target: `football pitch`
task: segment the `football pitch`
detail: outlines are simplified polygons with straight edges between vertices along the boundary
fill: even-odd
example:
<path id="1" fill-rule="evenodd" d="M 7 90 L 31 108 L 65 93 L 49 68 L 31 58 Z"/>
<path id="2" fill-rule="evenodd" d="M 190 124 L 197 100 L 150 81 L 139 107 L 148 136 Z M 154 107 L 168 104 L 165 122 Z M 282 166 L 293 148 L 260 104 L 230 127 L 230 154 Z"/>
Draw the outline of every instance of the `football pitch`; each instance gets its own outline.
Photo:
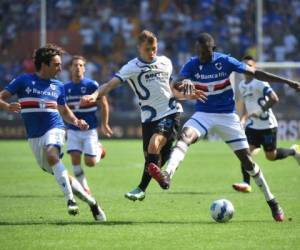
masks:
<path id="1" fill-rule="evenodd" d="M 0 143 L 0 249 L 151 249 L 249 249 L 253 250 L 262 249 L 294 250 L 300 248 L 300 167 L 292 157 L 284 160 L 273 162 L 265 160 L 262 151 L 254 157 L 261 167 L 270 186 L 285 212 L 286 220 L 281 223 L 275 222 L 262 194 L 252 181 L 252 193 L 238 193 L 231 188 L 231 184 L 241 180 L 239 163 L 226 145 L 221 142 L 201 142 L 192 146 L 183 162 L 173 178 L 170 189 L 166 191 L 161 189 L 156 182 L 152 181 L 147 191 L 145 200 L 133 202 L 124 198 L 124 194 L 139 184 L 143 166 L 142 144 L 140 140 L 104 140 L 103 144 L 107 151 L 106 158 L 95 168 L 85 170 L 92 192 L 105 210 L 108 221 L 102 224 L 94 222 L 88 206 L 77 199 L 80 207 L 80 214 L 74 218 L 67 214 L 66 203 L 61 191 L 51 175 L 45 173 L 38 167 L 26 141 L 2 141 Z M 235 208 L 234 218 L 228 223 L 220 224 L 213 221 L 210 216 L 209 209 L 211 202 L 220 198 L 230 199 Z M 68 169 L 70 169 L 69 157 L 65 154 L 63 160 Z M 282 142 L 278 145 L 289 147 L 293 142 Z"/>

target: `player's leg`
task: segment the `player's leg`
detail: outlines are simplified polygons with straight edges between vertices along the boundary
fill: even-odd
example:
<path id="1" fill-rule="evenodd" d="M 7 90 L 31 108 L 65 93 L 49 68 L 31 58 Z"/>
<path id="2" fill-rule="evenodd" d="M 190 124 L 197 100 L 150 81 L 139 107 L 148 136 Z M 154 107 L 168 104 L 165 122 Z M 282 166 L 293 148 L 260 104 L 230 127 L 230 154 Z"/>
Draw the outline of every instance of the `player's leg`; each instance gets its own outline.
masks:
<path id="1" fill-rule="evenodd" d="M 194 143 L 200 138 L 205 137 L 210 129 L 210 115 L 205 113 L 197 112 L 184 124 L 184 125 L 180 133 L 179 138 L 176 143 L 171 153 L 170 158 L 168 162 L 165 170 L 168 175 L 171 180 L 175 172 L 179 165 L 183 160 L 187 151 L 189 146 Z"/>
<path id="2" fill-rule="evenodd" d="M 171 153 L 171 150 L 173 143 L 177 137 L 178 132 L 180 125 L 180 118 L 179 114 L 172 114 L 160 120 L 160 121 L 156 127 L 155 131 L 156 133 L 151 137 L 150 142 L 148 148 L 148 153 L 154 152 L 159 155 L 159 162 L 149 161 L 148 166 L 148 171 L 151 176 L 156 180 L 163 189 L 168 189 L 170 180 L 169 176 L 166 172 L 161 170 L 162 167 L 169 158 Z"/>
<path id="3" fill-rule="evenodd" d="M 74 197 L 68 177 L 68 173 L 60 159 L 60 150 L 63 145 L 65 132 L 60 129 L 52 129 L 45 134 L 41 138 L 29 139 L 29 142 L 39 165 L 43 170 L 49 173 L 54 174 L 56 180 L 64 194 L 67 201 L 68 210 L 69 214 L 76 215 L 79 211 L 79 210 L 74 198 Z"/>
<path id="4" fill-rule="evenodd" d="M 90 208 L 93 215 L 94 219 L 100 222 L 106 221 L 106 216 L 104 212 L 93 196 L 91 196 L 91 194 L 85 191 L 85 190 L 82 186 L 77 180 L 77 179 L 70 175 L 69 174 L 69 179 L 74 195 L 75 195 L 80 199 L 88 204 Z"/>
<path id="5" fill-rule="evenodd" d="M 141 181 L 137 188 L 126 194 L 125 193 L 125 197 L 132 200 L 141 200 L 145 198 L 145 191 L 151 181 L 151 177 L 149 173 L 148 169 L 150 165 L 160 169 L 161 157 L 161 151 L 162 149 L 174 132 L 174 130 L 178 131 L 179 121 L 179 114 L 172 114 L 157 121 L 149 123 L 142 124 L 143 134 L 143 146 L 145 158 L 144 170 L 142 176 Z"/>
<path id="6" fill-rule="evenodd" d="M 145 167 L 142 178 L 141 182 L 138 187 L 145 191 L 149 184 L 151 179 L 148 169 L 149 165 L 152 165 L 160 167 L 160 153 L 163 147 L 166 143 L 168 139 L 167 137 L 171 132 L 174 126 L 175 121 L 174 119 L 175 115 L 170 115 L 159 120 L 155 122 L 149 124 L 149 128 L 145 127 L 145 132 L 146 136 L 145 137 L 144 150 L 146 150 L 146 158 Z"/>
<path id="7" fill-rule="evenodd" d="M 147 163 L 149 159 L 147 151 L 148 145 L 152 136 L 154 132 L 154 127 L 156 123 L 152 123 L 142 123 L 142 127 L 143 145 L 144 159 L 145 159 L 143 171 L 142 175 L 141 180 L 138 186 L 132 190 L 126 193 L 125 194 L 125 198 L 134 201 L 138 200 L 142 201 L 145 197 L 145 191 L 151 180 L 151 177 L 148 172 L 147 167 L 148 163 Z"/>
<path id="8" fill-rule="evenodd" d="M 252 177 L 257 185 L 263 193 L 268 204 L 272 212 L 272 214 L 273 218 L 277 221 L 283 221 L 284 219 L 284 214 L 282 209 L 279 205 L 274 196 L 271 192 L 266 180 L 265 179 L 263 174 L 258 165 L 253 161 L 251 157 L 250 152 L 248 149 L 239 149 L 241 150 L 236 150 L 235 153 L 239 159 L 241 161 L 242 165 L 245 169 Z"/>
<path id="9" fill-rule="evenodd" d="M 237 191 L 244 193 L 248 193 L 252 191 L 252 188 L 250 184 L 250 176 L 249 174 L 241 164 L 241 167 L 242 179 L 243 177 L 242 182 L 240 182 L 232 184 L 233 189 L 235 189 Z M 249 145 L 250 147 L 250 153 L 254 152 L 254 151 L 259 148 L 253 145 Z"/>
<path id="10" fill-rule="evenodd" d="M 271 161 L 274 161 L 287 158 L 289 156 L 295 156 L 295 150 L 291 148 L 277 148 L 277 128 L 274 128 L 270 129 L 264 130 L 263 141 L 263 146 L 266 158 Z"/>
<path id="11" fill-rule="evenodd" d="M 149 173 L 148 169 L 149 165 L 158 166 L 159 168 L 160 158 L 160 152 L 162 148 L 166 143 L 167 139 L 164 131 L 169 131 L 172 127 L 174 122 L 173 117 L 168 116 L 159 120 L 154 122 L 148 123 L 142 125 L 143 131 L 143 146 L 145 157 L 145 161 L 144 168 L 142 176 L 141 181 L 137 188 L 126 194 L 125 193 L 125 197 L 134 200 L 141 200 L 145 198 L 145 192 L 152 178 Z"/>
<path id="12" fill-rule="evenodd" d="M 271 209 L 273 218 L 277 221 L 281 221 L 285 218 L 282 209 L 278 204 L 274 196 L 271 192 L 269 187 L 264 177 L 262 172 L 259 167 L 252 159 L 248 144 L 245 133 L 240 124 L 239 117 L 235 114 L 221 114 L 216 116 L 214 129 L 219 135 L 230 147 L 234 152 L 240 161 L 243 167 L 249 174 L 254 180 L 257 185 L 263 193 L 268 204 Z"/>
<path id="13" fill-rule="evenodd" d="M 165 171 L 161 171 L 161 170 L 157 168 L 152 171 L 152 175 L 155 180 L 159 183 L 161 187 L 165 189 L 169 188 L 170 181 L 179 165 L 184 158 L 186 153 L 189 146 L 190 145 L 196 142 L 198 138 L 199 138 L 203 135 L 207 134 L 208 127 L 207 123 L 200 122 L 201 120 L 208 121 L 208 119 L 203 119 L 204 113 L 197 112 L 185 123 L 182 130 L 181 130 L 179 138 L 176 143 L 170 155 L 170 157 L 166 167 Z"/>
<path id="14" fill-rule="evenodd" d="M 93 130 L 84 131 L 83 150 L 84 154 L 84 158 L 86 166 L 90 167 L 94 167 L 97 163 L 99 163 L 102 158 L 104 158 L 104 157 L 106 153 L 104 148 L 100 142 L 99 144 L 98 134 L 96 129 L 91 129 Z"/>
<path id="15" fill-rule="evenodd" d="M 250 128 L 246 128 L 245 132 L 250 148 L 251 156 L 253 152 L 258 151 L 256 150 L 260 148 L 260 146 L 263 142 L 262 134 L 260 130 L 258 130 Z M 250 183 L 250 176 L 246 170 L 244 169 L 242 165 L 241 166 L 241 172 L 243 177 L 243 181 L 240 183 L 234 183 L 232 186 L 235 190 L 240 192 L 247 193 L 251 192 L 252 189 Z"/>
<path id="16" fill-rule="evenodd" d="M 74 175 L 76 178 L 86 191 L 86 192 L 90 193 L 90 188 L 89 188 L 85 174 L 81 164 L 81 158 L 83 150 L 83 143 L 85 139 L 84 133 L 82 133 L 87 131 L 82 131 L 68 130 L 67 133 L 67 153 L 70 154 L 73 170 Z"/>

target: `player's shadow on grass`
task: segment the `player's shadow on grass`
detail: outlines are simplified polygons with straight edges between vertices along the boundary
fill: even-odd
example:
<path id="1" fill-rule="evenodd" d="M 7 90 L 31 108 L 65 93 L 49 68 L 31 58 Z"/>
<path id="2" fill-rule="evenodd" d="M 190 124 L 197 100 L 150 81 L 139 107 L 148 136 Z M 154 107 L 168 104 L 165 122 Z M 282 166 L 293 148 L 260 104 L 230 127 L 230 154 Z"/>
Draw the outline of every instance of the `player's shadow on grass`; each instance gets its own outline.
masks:
<path id="1" fill-rule="evenodd" d="M 64 197 L 61 195 L 42 195 L 42 194 L 40 195 L 36 194 L 38 195 L 26 194 L 9 194 L 11 195 L 0 194 L 0 198 L 23 198 L 21 199 L 26 198 L 47 198 L 60 197 Z"/>
<path id="2" fill-rule="evenodd" d="M 0 221 L 0 228 L 6 226 L 31 226 L 38 225 L 36 226 L 45 225 L 67 226 L 71 225 L 94 226 L 116 226 L 120 225 L 120 226 L 124 225 L 131 226 L 152 224 L 169 225 L 211 225 L 220 225 L 220 224 L 213 221 L 109 221 L 100 223 L 95 221 L 30 221 L 16 222 Z M 242 220 L 244 221 L 230 222 L 229 224 L 238 224 L 240 225 L 246 223 L 275 223 L 271 220 Z M 223 225 L 227 225 L 228 223 L 220 223 Z"/>
<path id="3" fill-rule="evenodd" d="M 201 195 L 199 196 L 208 195 L 213 195 L 218 194 L 221 192 L 201 191 L 167 191 L 163 192 L 154 192 L 150 194 L 153 195 L 163 195 L 161 194 L 168 195 L 196 195 L 194 196 Z M 232 191 L 230 190 L 227 192 L 222 191 L 223 195 L 225 193 L 232 193 Z"/>
<path id="4" fill-rule="evenodd" d="M 136 224 L 135 222 L 129 221 L 115 221 L 100 223 L 96 221 L 30 221 L 14 222 L 4 221 L 0 221 L 0 227 L 5 226 L 21 226 L 48 225 L 66 226 L 71 225 L 87 225 L 91 226 L 104 225 L 125 225 Z"/>
<path id="5" fill-rule="evenodd" d="M 217 192 L 208 192 L 192 191 L 176 191 L 174 192 L 166 192 L 166 194 L 171 195 L 207 195 L 214 194 Z M 160 194 L 162 193 L 158 193 L 156 194 Z"/>

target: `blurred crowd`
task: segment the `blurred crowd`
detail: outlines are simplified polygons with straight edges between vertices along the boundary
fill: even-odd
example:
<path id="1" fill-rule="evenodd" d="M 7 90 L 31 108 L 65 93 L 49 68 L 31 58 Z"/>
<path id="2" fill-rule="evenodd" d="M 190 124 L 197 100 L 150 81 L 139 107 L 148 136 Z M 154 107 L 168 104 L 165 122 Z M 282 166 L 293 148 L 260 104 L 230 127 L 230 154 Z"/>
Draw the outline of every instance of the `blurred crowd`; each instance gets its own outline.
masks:
<path id="1" fill-rule="evenodd" d="M 112 0 L 47 0 L 47 31 L 61 30 L 77 32 L 81 42 L 81 52 L 88 60 L 86 76 L 95 79 L 100 83 L 109 79 L 123 64 L 136 55 L 135 37 L 143 29 L 148 29 L 154 32 L 159 38 L 159 54 L 164 54 L 171 58 L 174 65 L 174 74 L 178 73 L 183 63 L 193 54 L 195 37 L 201 32 L 209 32 L 215 37 L 218 50 L 229 53 L 237 59 L 248 53 L 257 58 L 256 49 L 256 1 L 252 0 Z M 264 61 L 300 61 L 300 0 L 263 0 L 263 14 L 264 52 L 262 56 Z M 16 40 L 20 32 L 39 30 L 40 18 L 40 1 L 34 0 L 2 0 L 0 4 L 0 42 L 1 54 L 8 54 L 12 43 Z M 0 58 L 0 88 L 7 84 L 13 77 L 21 72 L 31 72 L 35 70 L 29 57 L 20 58 L 16 55 L 7 56 Z M 110 97 L 112 109 L 123 110 L 137 110 L 137 102 L 127 87 L 114 90 Z M 64 59 L 65 66 L 59 77 L 64 81 L 69 80 L 68 63 L 71 57 L 67 55 Z M 291 95 L 284 88 L 282 92 Z"/>

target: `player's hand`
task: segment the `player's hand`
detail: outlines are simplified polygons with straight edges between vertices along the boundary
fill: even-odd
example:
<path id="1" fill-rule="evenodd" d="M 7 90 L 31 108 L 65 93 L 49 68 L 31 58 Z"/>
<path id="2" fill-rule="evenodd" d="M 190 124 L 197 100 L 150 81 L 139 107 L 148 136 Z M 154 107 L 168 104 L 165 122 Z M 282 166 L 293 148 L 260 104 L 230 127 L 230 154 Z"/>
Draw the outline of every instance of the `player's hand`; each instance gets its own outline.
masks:
<path id="1" fill-rule="evenodd" d="M 204 103 L 205 101 L 206 103 L 207 97 L 207 93 L 201 90 L 195 89 L 195 90 L 191 95 L 189 99 L 196 99 Z"/>
<path id="2" fill-rule="evenodd" d="M 187 95 L 191 95 L 194 94 L 195 90 L 195 87 L 192 81 L 188 79 L 184 79 L 181 83 L 182 83 L 181 87 L 183 88 L 183 94 L 189 96 Z"/>
<path id="3" fill-rule="evenodd" d="M 101 131 L 105 136 L 110 137 L 113 135 L 113 131 L 112 130 L 108 124 L 102 124 L 101 127 Z"/>
<path id="4" fill-rule="evenodd" d="M 296 81 L 291 81 L 287 84 L 292 88 L 295 89 L 297 92 L 300 91 L 300 83 Z"/>
<path id="5" fill-rule="evenodd" d="M 14 103 L 10 103 L 8 106 L 7 110 L 11 112 L 19 113 L 21 110 L 21 104 L 17 102 L 12 102 Z"/>
<path id="6" fill-rule="evenodd" d="M 80 106 L 83 106 L 96 102 L 97 97 L 96 97 L 93 95 L 85 95 L 81 97 L 80 102 Z"/>
<path id="7" fill-rule="evenodd" d="M 262 113 L 262 110 L 261 112 L 253 113 L 252 113 L 249 115 L 248 116 L 249 118 L 253 117 L 254 118 L 259 118 Z"/>
<path id="8" fill-rule="evenodd" d="M 74 125 L 81 129 L 82 130 L 86 130 L 90 127 L 89 126 L 86 122 L 86 121 L 82 119 L 78 119 L 78 121 L 77 119 Z"/>

